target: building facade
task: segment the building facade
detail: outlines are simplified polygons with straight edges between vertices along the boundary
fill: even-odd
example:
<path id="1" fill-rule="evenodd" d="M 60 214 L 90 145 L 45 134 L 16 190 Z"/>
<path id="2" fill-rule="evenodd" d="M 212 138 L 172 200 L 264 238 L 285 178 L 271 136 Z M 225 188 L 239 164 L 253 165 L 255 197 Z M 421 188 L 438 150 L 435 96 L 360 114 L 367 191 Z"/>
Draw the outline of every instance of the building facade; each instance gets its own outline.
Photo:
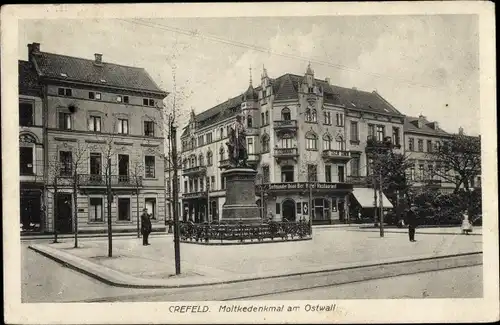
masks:
<path id="1" fill-rule="evenodd" d="M 312 218 L 312 224 L 320 224 L 342 222 L 348 218 L 351 201 L 357 199 L 352 193 L 354 183 L 369 172 L 363 166 L 368 160 L 365 149 L 369 143 L 368 136 L 378 137 L 378 130 L 371 125 L 384 125 L 384 132 L 392 132 L 399 145 L 403 135 L 403 116 L 378 94 L 344 88 L 333 85 L 327 80 L 316 79 L 310 65 L 303 76 L 287 74 L 272 80 L 263 69 L 260 83 L 256 88 L 251 83 L 245 92 L 197 115 L 193 113 L 181 136 L 182 164 L 181 191 L 183 220 L 198 222 L 219 220 L 225 197 L 225 186 L 222 171 L 229 166 L 226 143 L 228 132 L 235 122 L 236 115 L 240 114 L 247 130 L 247 148 L 249 155 L 248 164 L 257 170 L 256 202 L 261 208 L 261 217 L 277 220 L 295 220 Z"/>
<path id="2" fill-rule="evenodd" d="M 45 211 L 44 230 L 49 232 L 72 233 L 78 225 L 78 232 L 104 232 L 107 228 L 108 205 L 107 184 L 111 187 L 111 215 L 114 231 L 135 231 L 139 225 L 138 218 L 143 208 L 147 208 L 153 219 L 153 228 L 157 230 L 165 229 L 165 210 L 164 145 L 162 125 L 163 111 L 163 100 L 168 94 L 159 88 L 144 69 L 103 62 L 101 54 L 95 54 L 95 60 L 90 60 L 42 52 L 38 43 L 28 44 L 30 72 L 38 77 L 38 84 L 41 90 L 39 103 L 43 158 L 41 162 L 43 173 Z"/>

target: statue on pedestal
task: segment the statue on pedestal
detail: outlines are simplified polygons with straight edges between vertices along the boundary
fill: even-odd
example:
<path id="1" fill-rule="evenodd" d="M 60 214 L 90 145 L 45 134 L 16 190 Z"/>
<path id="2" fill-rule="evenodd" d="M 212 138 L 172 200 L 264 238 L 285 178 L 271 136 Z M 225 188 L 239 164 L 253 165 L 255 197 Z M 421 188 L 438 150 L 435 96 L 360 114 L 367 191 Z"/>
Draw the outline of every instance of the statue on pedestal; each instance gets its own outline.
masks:
<path id="1" fill-rule="evenodd" d="M 247 167 L 247 160 L 248 158 L 246 144 L 246 131 L 244 126 L 242 122 L 242 116 L 237 114 L 235 124 L 231 127 L 229 136 L 229 140 L 226 144 L 228 148 L 228 156 L 232 168 L 241 167 Z"/>

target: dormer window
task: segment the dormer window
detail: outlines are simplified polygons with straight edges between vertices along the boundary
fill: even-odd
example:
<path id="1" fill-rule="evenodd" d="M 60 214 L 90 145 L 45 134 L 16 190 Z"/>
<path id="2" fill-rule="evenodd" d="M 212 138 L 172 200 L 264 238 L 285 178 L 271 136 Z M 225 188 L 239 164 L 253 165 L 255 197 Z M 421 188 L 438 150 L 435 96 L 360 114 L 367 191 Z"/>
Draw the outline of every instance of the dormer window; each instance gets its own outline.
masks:
<path id="1" fill-rule="evenodd" d="M 125 103 L 129 103 L 129 96 L 123 96 L 123 102 Z"/>
<path id="2" fill-rule="evenodd" d="M 67 77 L 67 74 L 65 73 L 61 73 L 59 74 L 63 77 Z"/>
<path id="3" fill-rule="evenodd" d="M 68 88 L 58 88 L 58 95 L 61 96 L 66 96 L 71 97 L 72 95 L 72 89 Z"/>
<path id="4" fill-rule="evenodd" d="M 117 103 L 118 102 L 122 102 L 123 99 L 122 96 L 118 95 L 116 98 Z"/>
<path id="5" fill-rule="evenodd" d="M 310 93 L 314 93 L 314 87 L 308 87 L 308 92 Z"/>
<path id="6" fill-rule="evenodd" d="M 148 98 L 143 98 L 143 106 L 148 106 L 153 107 L 155 106 L 155 102 L 154 99 Z"/>
<path id="7" fill-rule="evenodd" d="M 101 93 L 97 92 L 89 92 L 89 99 L 96 100 L 101 100 Z"/>

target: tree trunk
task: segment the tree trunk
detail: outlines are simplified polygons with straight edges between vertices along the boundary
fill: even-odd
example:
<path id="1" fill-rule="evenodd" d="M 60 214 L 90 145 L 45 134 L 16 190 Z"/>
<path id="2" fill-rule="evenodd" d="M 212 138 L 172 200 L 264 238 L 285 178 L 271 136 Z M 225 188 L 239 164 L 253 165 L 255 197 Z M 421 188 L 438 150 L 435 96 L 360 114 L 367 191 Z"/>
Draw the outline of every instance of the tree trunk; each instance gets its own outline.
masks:
<path id="1" fill-rule="evenodd" d="M 136 195 L 136 199 L 137 209 L 136 207 L 137 213 L 137 238 L 139 238 L 141 237 L 140 228 L 140 220 L 139 203 L 139 190 L 137 187 Z"/>
<path id="2" fill-rule="evenodd" d="M 76 167 L 75 169 L 73 183 L 73 202 L 74 214 L 73 212 L 74 218 L 74 241 L 74 248 L 78 248 L 78 220 L 77 199 L 77 182 L 78 182 L 77 178 Z"/>

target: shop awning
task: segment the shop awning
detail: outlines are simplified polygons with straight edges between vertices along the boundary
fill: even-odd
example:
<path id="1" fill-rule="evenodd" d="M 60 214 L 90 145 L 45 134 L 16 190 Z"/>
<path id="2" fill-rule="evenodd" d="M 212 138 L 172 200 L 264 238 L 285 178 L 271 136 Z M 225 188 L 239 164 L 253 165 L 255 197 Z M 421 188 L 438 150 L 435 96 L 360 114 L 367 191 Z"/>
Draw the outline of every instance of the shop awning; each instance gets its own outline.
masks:
<path id="1" fill-rule="evenodd" d="M 356 199 L 363 209 L 364 208 L 373 208 L 374 206 L 374 190 L 369 188 L 353 188 L 353 194 Z M 393 206 L 384 194 L 382 194 L 383 206 L 383 208 L 393 208 Z M 378 197 L 379 193 L 377 190 L 377 207 L 379 207 L 379 199 Z"/>

